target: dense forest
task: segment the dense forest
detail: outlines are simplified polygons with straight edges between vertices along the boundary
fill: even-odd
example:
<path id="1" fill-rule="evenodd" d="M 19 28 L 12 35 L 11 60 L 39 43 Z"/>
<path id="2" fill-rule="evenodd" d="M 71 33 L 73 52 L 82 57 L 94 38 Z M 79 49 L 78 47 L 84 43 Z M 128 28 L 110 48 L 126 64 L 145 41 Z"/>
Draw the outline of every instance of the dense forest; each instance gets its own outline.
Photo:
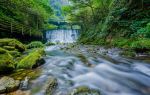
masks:
<path id="1" fill-rule="evenodd" d="M 150 95 L 150 0 L 0 0 L 0 95 L 72 95 Z"/>
<path id="2" fill-rule="evenodd" d="M 27 37 L 30 38 L 30 36 L 38 39 L 43 37 L 43 35 L 42 31 L 48 28 L 49 28 L 48 21 L 49 18 L 53 16 L 53 12 L 50 6 L 49 1 L 49 0 L 14 0 L 1 0 L 0 3 L 0 15 L 1 26 L 0 31 L 1 29 L 0 36 L 3 37 L 14 37 L 22 39 L 21 38 L 23 37 L 23 38 Z"/>
<path id="3" fill-rule="evenodd" d="M 150 1 L 148 0 L 70 0 L 74 3 L 72 5 L 63 7 L 64 12 L 68 15 L 67 16 L 68 20 L 71 20 L 78 21 L 82 27 L 81 34 L 79 39 L 79 43 L 88 44 L 106 45 L 115 46 L 122 48 L 132 48 L 136 50 L 140 49 L 139 52 L 142 52 L 143 49 L 146 50 L 150 48 L 150 20 Z"/>

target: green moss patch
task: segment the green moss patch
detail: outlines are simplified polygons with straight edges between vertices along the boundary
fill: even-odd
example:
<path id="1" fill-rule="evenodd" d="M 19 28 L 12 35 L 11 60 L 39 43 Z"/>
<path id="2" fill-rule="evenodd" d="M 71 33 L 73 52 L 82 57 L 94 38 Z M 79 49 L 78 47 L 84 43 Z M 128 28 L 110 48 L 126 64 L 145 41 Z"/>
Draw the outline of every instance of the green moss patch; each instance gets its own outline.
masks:
<path id="1" fill-rule="evenodd" d="M 6 38 L 4 39 L 0 39 L 0 47 L 2 47 L 6 49 L 7 50 L 12 50 L 16 49 L 20 52 L 26 51 L 25 50 L 25 46 L 19 41 L 15 39 L 12 39 Z"/>
<path id="2" fill-rule="evenodd" d="M 26 69 L 31 69 L 36 67 L 44 63 L 44 59 L 42 57 L 44 54 L 44 50 L 42 49 L 36 49 L 34 50 L 22 59 L 20 61 L 17 65 L 17 68 Z"/>
<path id="3" fill-rule="evenodd" d="M 5 49 L 1 48 L 0 49 L 0 74 L 7 73 L 8 73 L 14 69 L 15 68 L 13 58 Z"/>

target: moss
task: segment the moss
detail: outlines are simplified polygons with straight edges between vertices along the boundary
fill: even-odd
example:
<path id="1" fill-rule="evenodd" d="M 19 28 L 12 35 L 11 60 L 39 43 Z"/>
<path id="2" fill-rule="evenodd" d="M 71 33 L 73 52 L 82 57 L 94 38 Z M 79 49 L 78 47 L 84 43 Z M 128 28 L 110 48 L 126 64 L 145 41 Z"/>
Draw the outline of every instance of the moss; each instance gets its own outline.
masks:
<path id="1" fill-rule="evenodd" d="M 21 53 L 20 52 L 13 50 L 15 51 L 8 51 L 8 53 L 12 55 L 14 58 L 22 56 L 21 55 Z"/>
<path id="2" fill-rule="evenodd" d="M 73 90 L 74 91 L 70 94 L 68 95 L 101 95 L 99 91 L 92 89 L 89 88 L 85 86 L 80 86 L 82 87 L 79 87 Z"/>
<path id="3" fill-rule="evenodd" d="M 9 51 L 11 51 L 15 50 L 15 47 L 11 46 L 3 46 L 3 48 Z"/>
<path id="4" fill-rule="evenodd" d="M 21 60 L 18 64 L 17 62 L 17 68 L 26 69 L 31 69 L 44 63 L 44 59 L 42 57 L 44 54 L 44 49 L 38 49 L 34 50 L 22 59 Z"/>
<path id="5" fill-rule="evenodd" d="M 12 77 L 17 80 L 24 80 L 27 75 L 30 79 L 34 79 L 38 77 L 40 72 L 41 71 L 35 70 L 28 70 L 18 69 L 20 70 L 16 70 L 15 72 L 12 72 L 14 73 L 9 76 Z"/>
<path id="6" fill-rule="evenodd" d="M 136 55 L 135 51 L 127 50 L 126 51 L 122 51 L 120 54 L 120 55 L 128 57 L 135 57 Z"/>
<path id="7" fill-rule="evenodd" d="M 42 42 L 38 41 L 34 41 L 29 44 L 27 46 L 28 49 L 35 48 L 43 48 L 44 46 L 44 44 Z"/>
<path id="8" fill-rule="evenodd" d="M 0 74 L 7 73 L 8 73 L 14 69 L 15 68 L 13 58 L 5 49 L 0 48 L 0 53 L 1 51 L 0 56 Z"/>
<path id="9" fill-rule="evenodd" d="M 19 41 L 15 39 L 12 39 L 6 38 L 4 39 L 0 39 L 0 45 L 1 47 L 5 47 L 7 49 L 13 49 L 13 47 L 16 49 L 21 52 L 25 51 L 25 46 Z M 9 46 L 9 47 L 8 48 L 8 46 Z"/>

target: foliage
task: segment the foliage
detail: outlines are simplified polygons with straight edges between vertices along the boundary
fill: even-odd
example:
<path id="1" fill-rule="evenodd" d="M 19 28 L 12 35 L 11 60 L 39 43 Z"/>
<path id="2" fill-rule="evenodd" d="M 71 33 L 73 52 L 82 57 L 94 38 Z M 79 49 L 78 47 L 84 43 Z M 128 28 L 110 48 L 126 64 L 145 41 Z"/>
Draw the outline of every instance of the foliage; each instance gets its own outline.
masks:
<path id="1" fill-rule="evenodd" d="M 52 15 L 52 10 L 49 4 L 49 0 L 1 0 L 0 3 L 0 13 L 1 15 L 0 20 L 3 20 L 9 22 L 19 23 L 19 26 L 16 27 L 19 27 L 23 26 L 30 27 L 32 29 L 36 29 L 38 32 L 42 30 L 40 29 L 43 29 L 45 24 L 46 24 L 48 20 Z M 31 31 L 34 36 L 35 34 L 33 33 L 37 33 L 35 31 Z M 3 23 L 3 22 L 4 21 L 0 22 Z M 14 31 L 15 32 L 18 30 Z M 28 29 L 27 32 L 29 31 Z M 28 34 L 29 36 L 29 33 Z"/>
<path id="2" fill-rule="evenodd" d="M 43 48 L 44 46 L 44 44 L 42 42 L 38 41 L 32 41 L 31 43 L 27 45 L 28 50 L 29 49 L 34 48 Z"/>

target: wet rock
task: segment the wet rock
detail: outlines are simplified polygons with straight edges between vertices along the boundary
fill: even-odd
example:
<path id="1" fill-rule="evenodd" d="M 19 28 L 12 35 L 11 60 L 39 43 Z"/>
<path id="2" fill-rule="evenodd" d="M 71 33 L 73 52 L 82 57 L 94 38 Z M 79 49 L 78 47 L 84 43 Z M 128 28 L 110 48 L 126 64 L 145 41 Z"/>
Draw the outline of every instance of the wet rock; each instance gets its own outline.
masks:
<path id="1" fill-rule="evenodd" d="M 53 94 L 57 88 L 58 84 L 57 79 L 53 78 L 54 77 L 49 77 L 47 81 L 45 87 L 44 85 L 45 91 L 45 95 L 53 95 Z"/>
<path id="2" fill-rule="evenodd" d="M 21 90 L 27 90 L 28 89 L 29 81 L 29 77 L 24 77 L 26 78 L 22 81 L 20 86 Z"/>
<path id="3" fill-rule="evenodd" d="M 0 81 L 0 94 L 5 93 L 11 92 L 17 90 L 19 88 L 20 82 L 21 81 L 15 80 L 14 79 L 10 77 L 5 76 L 1 78 Z"/>
<path id="4" fill-rule="evenodd" d="M 101 95 L 100 92 L 94 89 L 91 89 L 87 87 L 83 86 L 79 87 L 78 87 L 74 89 L 73 90 L 69 95 Z"/>

